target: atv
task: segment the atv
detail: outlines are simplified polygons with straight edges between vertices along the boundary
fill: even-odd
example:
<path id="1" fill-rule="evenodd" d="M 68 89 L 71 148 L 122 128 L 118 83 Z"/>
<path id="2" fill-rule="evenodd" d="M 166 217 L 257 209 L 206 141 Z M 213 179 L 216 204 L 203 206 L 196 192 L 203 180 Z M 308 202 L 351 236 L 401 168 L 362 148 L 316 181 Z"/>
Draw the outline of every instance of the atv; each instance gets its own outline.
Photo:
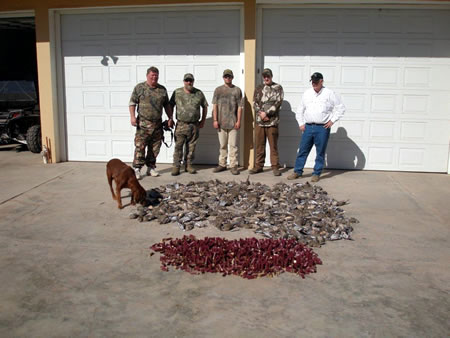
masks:
<path id="1" fill-rule="evenodd" d="M 32 81 L 0 81 L 0 144 L 8 144 L 17 143 L 26 145 L 31 152 L 36 153 L 40 153 L 42 148 L 41 141 L 41 137 L 40 114 L 34 82 Z"/>

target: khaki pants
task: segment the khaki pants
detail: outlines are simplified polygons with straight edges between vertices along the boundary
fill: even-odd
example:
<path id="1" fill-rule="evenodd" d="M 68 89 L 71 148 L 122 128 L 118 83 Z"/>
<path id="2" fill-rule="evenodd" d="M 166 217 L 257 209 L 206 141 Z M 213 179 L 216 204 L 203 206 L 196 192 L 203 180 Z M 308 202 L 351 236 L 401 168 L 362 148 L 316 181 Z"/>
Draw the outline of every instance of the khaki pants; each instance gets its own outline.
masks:
<path id="1" fill-rule="evenodd" d="M 268 140 L 270 148 L 270 157 L 271 165 L 272 169 L 279 168 L 279 158 L 277 145 L 278 139 L 278 126 L 266 127 L 261 127 L 256 123 L 255 130 L 255 152 L 256 150 L 255 159 L 255 168 L 263 168 L 264 166 L 266 151 L 266 139 Z"/>
<path id="2" fill-rule="evenodd" d="M 230 168 L 238 166 L 238 148 L 237 144 L 238 140 L 238 130 L 234 129 L 224 129 L 220 128 L 218 131 L 218 135 L 220 147 L 219 154 L 219 166 L 226 167 L 227 163 L 228 151 L 229 147 L 229 158 Z"/>

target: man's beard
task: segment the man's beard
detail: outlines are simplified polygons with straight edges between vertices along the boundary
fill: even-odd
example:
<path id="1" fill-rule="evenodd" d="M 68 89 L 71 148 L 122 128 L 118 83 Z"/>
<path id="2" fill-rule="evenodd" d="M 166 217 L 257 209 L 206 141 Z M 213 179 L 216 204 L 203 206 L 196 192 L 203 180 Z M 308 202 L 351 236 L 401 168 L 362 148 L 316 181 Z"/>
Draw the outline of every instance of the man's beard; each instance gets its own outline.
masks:
<path id="1" fill-rule="evenodd" d="M 192 84 L 185 84 L 184 86 L 186 90 L 191 91 L 192 91 L 193 87 L 194 88 Z"/>

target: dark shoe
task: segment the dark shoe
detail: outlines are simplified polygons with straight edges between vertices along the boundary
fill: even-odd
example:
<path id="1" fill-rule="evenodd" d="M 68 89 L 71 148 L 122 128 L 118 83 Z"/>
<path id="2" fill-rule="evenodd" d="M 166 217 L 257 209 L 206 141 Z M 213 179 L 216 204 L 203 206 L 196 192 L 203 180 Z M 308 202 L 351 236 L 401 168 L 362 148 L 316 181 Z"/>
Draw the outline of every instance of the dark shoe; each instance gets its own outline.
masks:
<path id="1" fill-rule="evenodd" d="M 230 170 L 233 175 L 239 175 L 240 172 L 239 171 L 237 166 L 233 167 L 232 166 L 231 170 Z"/>
<path id="2" fill-rule="evenodd" d="M 311 182 L 318 182 L 320 179 L 321 178 L 317 175 L 312 175 L 311 180 Z"/>
<path id="3" fill-rule="evenodd" d="M 273 171 L 274 176 L 281 176 L 281 173 L 279 169 L 278 168 L 274 168 Z"/>
<path id="4" fill-rule="evenodd" d="M 298 178 L 302 176 L 302 175 L 295 172 L 294 172 L 288 176 L 287 179 L 289 180 L 293 180 Z"/>
<path id="5" fill-rule="evenodd" d="M 188 164 L 187 167 L 187 171 L 191 174 L 196 174 L 197 172 L 197 171 L 192 165 Z"/>
<path id="6" fill-rule="evenodd" d="M 174 167 L 176 166 L 172 167 L 171 175 L 174 176 L 178 176 L 180 173 L 180 168 L 178 167 Z"/>
<path id="7" fill-rule="evenodd" d="M 261 168 L 255 168 L 257 167 L 254 168 L 249 170 L 249 174 L 255 174 L 263 172 L 263 169 Z"/>
<path id="8" fill-rule="evenodd" d="M 226 167 L 224 167 L 219 165 L 213 169 L 213 172 L 216 173 L 221 172 L 226 170 Z"/>

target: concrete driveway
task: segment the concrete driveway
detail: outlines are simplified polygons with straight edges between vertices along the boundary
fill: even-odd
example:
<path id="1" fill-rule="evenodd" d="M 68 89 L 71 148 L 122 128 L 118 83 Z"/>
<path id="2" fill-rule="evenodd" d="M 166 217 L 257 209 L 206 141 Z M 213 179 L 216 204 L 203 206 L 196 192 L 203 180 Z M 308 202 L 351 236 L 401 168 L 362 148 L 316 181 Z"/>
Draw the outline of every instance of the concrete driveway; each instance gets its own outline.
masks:
<path id="1" fill-rule="evenodd" d="M 0 151 L 0 337 L 7 337 L 339 337 L 445 337 L 450 333 L 450 206 L 450 176 L 442 174 L 328 171 L 319 183 L 335 199 L 350 199 L 350 204 L 344 207 L 348 215 L 358 218 L 362 222 L 355 226 L 354 241 L 331 242 L 315 250 L 323 262 L 316 273 L 303 279 L 287 272 L 277 277 L 248 280 L 233 276 L 225 277 L 214 274 L 194 276 L 181 271 L 161 272 L 159 265 L 159 254 L 149 257 L 149 246 L 167 236 L 183 236 L 181 230 L 172 224 L 141 223 L 127 218 L 131 207 L 119 211 L 110 195 L 106 180 L 104 163 L 65 163 L 45 166 L 39 156 L 28 152 Z M 228 173 L 213 174 L 211 168 L 202 168 L 197 175 L 183 174 L 176 179 L 181 182 L 218 178 L 224 180 L 247 179 L 247 171 L 236 177 Z M 253 236 L 252 232 L 221 233 L 216 228 L 192 230 L 197 237 L 208 235 L 235 238 Z M 141 182 L 146 189 L 171 182 L 170 166 L 163 166 L 163 175 L 158 178 L 145 177 Z M 286 181 L 287 173 L 275 178 L 269 171 L 250 178 L 268 184 Z M 308 173 L 300 182 L 309 180 Z"/>

